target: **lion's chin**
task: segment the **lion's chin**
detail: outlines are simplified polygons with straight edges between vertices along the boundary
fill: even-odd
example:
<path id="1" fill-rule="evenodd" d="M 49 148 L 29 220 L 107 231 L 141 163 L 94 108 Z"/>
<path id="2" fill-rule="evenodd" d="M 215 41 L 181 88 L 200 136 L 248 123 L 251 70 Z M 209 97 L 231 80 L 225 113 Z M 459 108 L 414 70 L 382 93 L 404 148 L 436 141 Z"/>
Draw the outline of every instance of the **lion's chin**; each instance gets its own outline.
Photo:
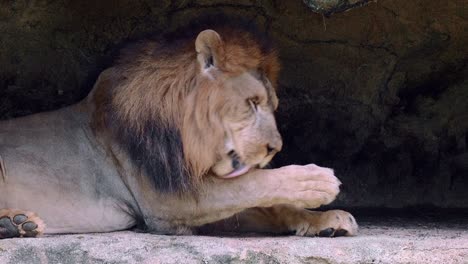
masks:
<path id="1" fill-rule="evenodd" d="M 225 175 L 219 176 L 217 177 L 224 178 L 232 178 L 240 176 L 248 172 L 251 168 L 251 166 L 247 165 L 242 165 L 240 167 Z"/>

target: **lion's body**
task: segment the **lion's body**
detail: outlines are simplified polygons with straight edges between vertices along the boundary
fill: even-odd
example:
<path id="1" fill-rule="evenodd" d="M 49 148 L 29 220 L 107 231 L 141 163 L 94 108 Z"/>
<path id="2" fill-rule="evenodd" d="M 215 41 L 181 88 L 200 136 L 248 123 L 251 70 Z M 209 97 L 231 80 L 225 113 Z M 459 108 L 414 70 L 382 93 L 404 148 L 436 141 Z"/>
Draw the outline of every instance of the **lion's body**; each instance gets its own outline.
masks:
<path id="1" fill-rule="evenodd" d="M 244 230 L 275 233 L 289 231 L 302 235 L 316 235 L 323 229 L 343 230 L 347 232 L 329 232 L 325 235 L 354 235 L 358 226 L 349 214 L 341 211 L 332 211 L 328 214 L 312 213 L 295 207 L 315 207 L 332 202 L 338 193 L 339 182 L 331 170 L 313 165 L 291 166 L 270 170 L 259 169 L 267 164 L 282 145 L 273 114 L 278 104 L 275 87 L 279 67 L 275 51 L 253 33 L 244 29 L 220 27 L 215 30 L 206 30 L 197 35 L 188 36 L 171 41 L 146 40 L 124 50 L 114 65 L 102 72 L 89 96 L 78 104 L 56 111 L 0 122 L 0 208 L 16 208 L 21 210 L 0 210 L 0 238 L 19 236 L 34 236 L 43 232 L 44 225 L 28 210 L 36 213 L 45 221 L 48 233 L 104 232 L 126 229 L 137 225 L 147 231 L 169 234 L 189 234 L 199 227 L 225 219 L 237 214 L 236 221 L 243 223 L 236 231 Z"/>

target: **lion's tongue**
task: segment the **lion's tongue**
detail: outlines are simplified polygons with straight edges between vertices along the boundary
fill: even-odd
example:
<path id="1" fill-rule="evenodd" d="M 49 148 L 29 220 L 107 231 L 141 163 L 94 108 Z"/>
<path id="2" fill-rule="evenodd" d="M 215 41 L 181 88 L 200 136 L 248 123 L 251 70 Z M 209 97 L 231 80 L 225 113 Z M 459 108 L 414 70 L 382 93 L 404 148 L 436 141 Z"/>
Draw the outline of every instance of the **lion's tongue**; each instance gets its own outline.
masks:
<path id="1" fill-rule="evenodd" d="M 242 166 L 238 168 L 230 173 L 226 175 L 222 176 L 222 178 L 231 178 L 239 176 L 244 174 L 247 173 L 251 166 L 243 165 Z"/>

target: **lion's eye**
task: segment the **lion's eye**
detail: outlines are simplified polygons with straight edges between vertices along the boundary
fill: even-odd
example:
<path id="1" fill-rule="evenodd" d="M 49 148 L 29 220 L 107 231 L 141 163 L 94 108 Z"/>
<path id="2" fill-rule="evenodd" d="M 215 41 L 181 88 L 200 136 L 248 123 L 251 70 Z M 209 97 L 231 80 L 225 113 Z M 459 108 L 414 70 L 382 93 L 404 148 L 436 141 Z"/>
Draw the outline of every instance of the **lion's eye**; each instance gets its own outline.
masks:
<path id="1" fill-rule="evenodd" d="M 254 97 L 250 98 L 247 100 L 249 104 L 252 108 L 253 109 L 256 111 L 257 111 L 257 108 L 259 104 L 259 100 L 258 97 Z"/>

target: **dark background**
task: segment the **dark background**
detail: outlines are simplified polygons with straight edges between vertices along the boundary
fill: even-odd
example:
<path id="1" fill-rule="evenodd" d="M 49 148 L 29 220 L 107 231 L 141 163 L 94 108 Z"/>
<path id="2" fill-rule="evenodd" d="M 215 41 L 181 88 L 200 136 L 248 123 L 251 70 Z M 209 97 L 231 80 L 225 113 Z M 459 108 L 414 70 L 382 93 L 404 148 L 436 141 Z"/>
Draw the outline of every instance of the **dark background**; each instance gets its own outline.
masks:
<path id="1" fill-rule="evenodd" d="M 152 32 L 172 31 L 203 14 L 222 12 L 255 20 L 268 31 L 278 45 L 283 67 L 280 83 L 280 108 L 276 117 L 286 146 L 274 161 L 275 165 L 315 163 L 335 168 L 344 185 L 336 206 L 357 207 L 401 208 L 410 206 L 456 208 L 468 207 L 468 6 L 464 0 L 383 0 L 344 12 L 327 16 L 317 13 L 299 0 L 223 0 L 213 1 L 199 0 L 161 1 L 151 0 L 50 1 L 0 0 L 0 120 L 58 108 L 77 102 L 86 96 L 100 71 L 108 65 L 111 55 L 122 41 Z"/>

